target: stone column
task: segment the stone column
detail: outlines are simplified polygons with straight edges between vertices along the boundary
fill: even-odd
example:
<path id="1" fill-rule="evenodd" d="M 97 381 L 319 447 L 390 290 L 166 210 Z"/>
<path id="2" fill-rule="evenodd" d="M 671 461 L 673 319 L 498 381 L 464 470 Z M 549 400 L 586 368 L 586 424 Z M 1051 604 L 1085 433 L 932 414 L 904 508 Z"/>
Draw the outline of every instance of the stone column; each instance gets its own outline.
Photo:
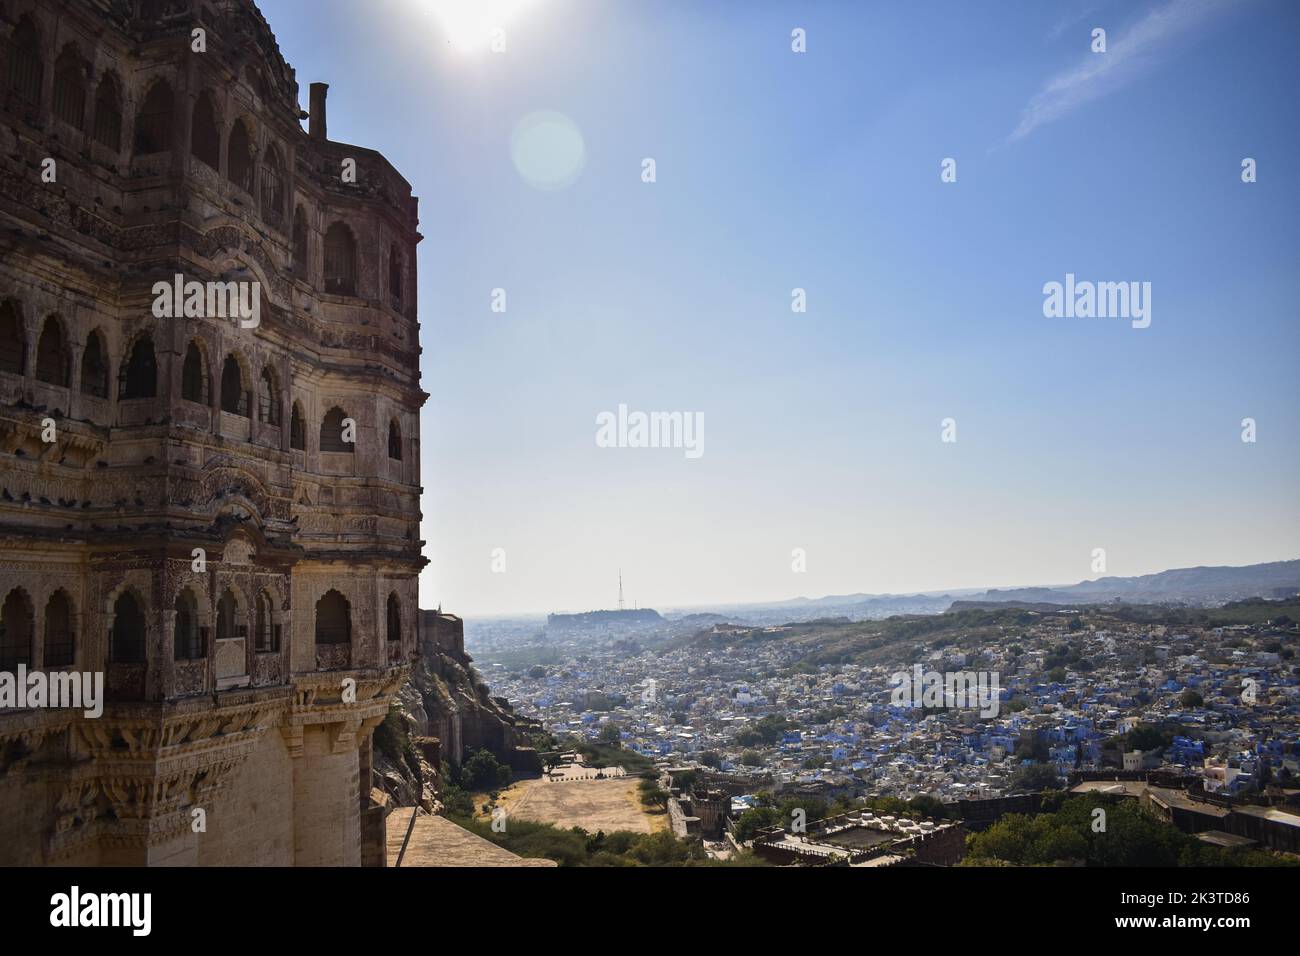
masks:
<path id="1" fill-rule="evenodd" d="M 291 448 L 292 396 L 291 363 L 286 350 L 280 361 L 281 402 L 280 429 L 280 448 L 282 452 L 290 452 Z"/>
<path id="2" fill-rule="evenodd" d="M 32 320 L 24 315 L 24 323 L 26 332 L 24 370 L 24 399 L 30 403 L 34 401 L 34 389 L 36 378 L 36 368 L 37 352 L 40 330 L 38 326 L 34 326 Z"/>
<path id="3" fill-rule="evenodd" d="M 178 360 L 170 362 L 167 375 L 168 387 L 166 408 L 170 413 L 183 394 L 183 379 L 184 361 L 188 343 L 188 337 L 185 333 L 186 327 L 184 318 L 174 318 L 170 320 L 171 325 L 168 352 L 179 356 Z"/>
<path id="4" fill-rule="evenodd" d="M 257 608 L 260 596 L 259 585 L 255 578 L 250 577 L 249 590 L 249 602 L 247 610 L 247 636 L 245 642 L 245 673 L 248 677 L 248 682 L 251 687 L 254 680 L 257 636 L 256 621 Z M 268 621 L 268 628 L 272 625 Z"/>
<path id="5" fill-rule="evenodd" d="M 178 362 L 176 347 L 177 338 L 182 335 L 184 327 L 184 319 L 171 318 L 158 321 L 171 324 L 164 335 L 154 334 L 155 357 L 157 364 L 157 383 L 155 407 L 158 411 L 157 418 L 171 417 L 174 397 L 179 397 L 181 369 L 183 368 L 183 356 Z M 155 333 L 163 331 L 155 326 Z"/>
<path id="6" fill-rule="evenodd" d="M 71 364 L 68 375 L 69 389 L 68 416 L 75 419 L 81 417 L 81 361 L 84 350 L 84 345 L 81 341 L 71 340 L 69 346 L 70 360 Z"/>
<path id="7" fill-rule="evenodd" d="M 360 776 L 358 751 L 355 742 L 355 730 L 349 731 L 339 724 L 317 724 L 304 727 L 301 756 L 293 760 L 294 838 L 294 866 L 359 866 L 361 861 L 360 844 L 360 809 L 357 798 Z"/>
<path id="8" fill-rule="evenodd" d="M 32 597 L 32 628 L 29 669 L 33 671 L 44 669 L 44 651 L 45 607 L 39 603 L 37 599 Z"/>
<path id="9" fill-rule="evenodd" d="M 175 90 L 173 100 L 174 107 L 171 149 L 172 169 L 174 175 L 183 176 L 190 161 L 190 137 L 196 89 L 202 90 L 202 83 L 196 75 L 198 69 L 197 62 L 204 57 L 190 56 L 188 60 L 188 68 L 178 72 L 178 86 Z"/>
<path id="10" fill-rule="evenodd" d="M 89 620 L 90 615 L 80 610 L 81 604 L 75 603 L 69 615 L 70 619 L 69 623 L 73 647 L 73 659 L 69 667 L 72 670 L 88 671 L 93 670 L 87 663 L 88 656 L 85 644 L 85 633 L 82 625 Z"/>
<path id="11" fill-rule="evenodd" d="M 212 338 L 212 353 L 209 357 L 208 365 L 209 379 L 209 397 L 211 421 L 211 433 L 215 436 L 221 434 L 221 381 L 222 373 L 219 367 L 223 365 L 222 353 L 223 349 L 223 337 L 219 331 Z"/>
<path id="12" fill-rule="evenodd" d="M 163 697 L 173 696 L 176 692 L 175 641 L 175 631 L 177 612 L 174 608 L 165 608 L 161 611 L 163 643 L 161 660 L 159 660 L 160 690 Z"/>
<path id="13" fill-rule="evenodd" d="M 153 701 L 161 699 L 165 688 L 164 675 L 170 673 L 172 662 L 174 643 L 174 610 L 157 610 L 150 608 L 155 612 L 146 614 L 145 637 L 145 663 L 144 700 Z M 165 646 L 160 646 L 163 641 L 167 642 Z"/>
<path id="14" fill-rule="evenodd" d="M 104 643 L 100 660 L 106 670 L 112 658 L 112 636 L 115 620 L 114 601 L 107 601 L 104 614 L 104 629 L 102 633 Z"/>

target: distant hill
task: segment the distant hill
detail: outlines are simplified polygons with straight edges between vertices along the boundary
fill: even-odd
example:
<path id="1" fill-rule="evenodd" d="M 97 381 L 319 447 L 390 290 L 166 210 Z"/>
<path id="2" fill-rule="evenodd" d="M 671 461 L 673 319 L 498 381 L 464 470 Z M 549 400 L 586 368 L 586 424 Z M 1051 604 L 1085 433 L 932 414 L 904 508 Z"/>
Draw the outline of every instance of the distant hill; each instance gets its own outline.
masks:
<path id="1" fill-rule="evenodd" d="M 674 624 L 691 625 L 705 627 L 717 623 L 722 623 L 729 620 L 727 616 L 714 613 L 693 613 L 679 616 L 671 616 L 667 619 Z"/>
<path id="2" fill-rule="evenodd" d="M 614 625 L 642 625 L 662 623 L 664 619 L 654 609 L 637 609 L 633 610 L 601 610 L 570 614 L 549 614 L 547 620 L 547 628 L 560 630 L 575 629 L 584 629 Z"/>
<path id="3" fill-rule="evenodd" d="M 1300 559 L 1236 567 L 1228 566 L 1186 568 L 1133 577 L 1107 577 L 1075 584 L 996 589 L 965 588 L 902 594 L 853 593 L 811 598 L 804 596 L 779 601 L 677 608 L 675 613 L 710 612 L 734 622 L 743 619 L 746 623 L 772 625 L 821 617 L 846 616 L 854 620 L 879 620 L 899 615 L 940 614 L 952 607 L 965 608 L 1003 604 L 1057 606 L 1105 603 L 1124 603 L 1172 606 L 1211 607 L 1253 598 L 1280 600 L 1300 595 Z"/>
<path id="4" fill-rule="evenodd" d="M 1278 599 L 1292 597 L 1300 593 L 1300 559 L 1237 567 L 1225 566 L 1176 569 L 1134 577 L 1106 577 L 1062 587 L 1032 587 L 1012 589 L 993 589 L 978 595 L 969 595 L 968 601 L 982 603 L 1053 604 L 1085 604 L 1119 602 L 1142 604 L 1183 604 L 1197 606 L 1211 606 L 1253 598 Z"/>
<path id="5" fill-rule="evenodd" d="M 954 599 L 950 594 L 934 595 L 917 594 L 912 596 L 894 595 L 875 597 L 850 605 L 845 608 L 853 619 L 875 619 L 904 614 L 936 614 L 944 612 L 952 605 Z"/>
<path id="6" fill-rule="evenodd" d="M 1120 624 L 1214 627 L 1223 625 L 1272 623 L 1275 634 L 1295 636 L 1300 613 L 1300 599 L 1273 601 L 1256 598 L 1215 607 L 1172 607 L 1167 604 L 1089 603 L 1075 601 L 1063 606 L 955 601 L 952 610 L 939 614 L 895 616 L 884 620 L 851 621 L 841 618 L 789 623 L 778 627 L 706 630 L 673 638 L 665 649 L 696 648 L 702 653 L 750 655 L 767 643 L 777 642 L 797 650 L 795 669 L 850 662 L 869 665 L 916 662 L 920 651 L 932 652 L 953 644 L 967 650 L 1018 641 L 1025 627 L 1055 618 L 1063 631 L 1074 618 L 1101 629 Z"/>

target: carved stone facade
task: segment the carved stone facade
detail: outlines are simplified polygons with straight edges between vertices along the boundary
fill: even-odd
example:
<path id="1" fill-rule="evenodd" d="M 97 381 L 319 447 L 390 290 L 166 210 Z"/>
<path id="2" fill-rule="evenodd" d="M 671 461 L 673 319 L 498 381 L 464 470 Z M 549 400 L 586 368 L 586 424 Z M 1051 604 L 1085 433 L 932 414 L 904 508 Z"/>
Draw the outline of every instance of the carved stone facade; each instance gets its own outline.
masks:
<path id="1" fill-rule="evenodd" d="M 0 0 L 0 583 L 0 670 L 103 672 L 108 703 L 98 719 L 67 709 L 0 710 L 0 864 L 354 864 L 383 861 L 370 801 L 371 737 L 416 657 L 417 577 L 425 562 L 419 537 L 419 355 L 415 265 L 419 208 L 407 181 L 377 152 L 327 140 L 324 85 L 313 85 L 310 132 L 302 130 L 296 78 L 253 0 Z M 156 286 L 176 277 L 255 289 L 260 312 L 256 326 L 209 312 L 186 318 L 159 317 Z"/>

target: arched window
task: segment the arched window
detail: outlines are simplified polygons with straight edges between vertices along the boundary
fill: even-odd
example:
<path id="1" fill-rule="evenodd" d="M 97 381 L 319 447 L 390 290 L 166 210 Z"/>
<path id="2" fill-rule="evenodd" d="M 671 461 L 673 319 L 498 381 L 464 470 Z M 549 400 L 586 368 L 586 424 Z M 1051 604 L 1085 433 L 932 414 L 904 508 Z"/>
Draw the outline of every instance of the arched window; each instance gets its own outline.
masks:
<path id="1" fill-rule="evenodd" d="M 355 452 L 355 422 L 349 430 L 347 426 L 347 416 L 339 407 L 333 407 L 327 413 L 321 424 L 320 435 L 320 450 L 326 452 Z"/>
<path id="2" fill-rule="evenodd" d="M 150 87 L 136 119 L 135 132 L 135 154 L 142 155 L 170 150 L 173 139 L 173 117 L 174 99 L 171 87 L 165 80 L 158 80 Z"/>
<path id="3" fill-rule="evenodd" d="M 174 660 L 181 661 L 200 659 L 204 655 L 198 620 L 197 602 L 190 588 L 185 588 L 177 596 L 175 603 L 174 646 Z"/>
<path id="4" fill-rule="evenodd" d="M 227 149 L 227 177 L 245 192 L 251 195 L 253 191 L 254 170 L 250 138 L 243 120 L 239 119 L 235 123 L 229 135 Z"/>
<path id="5" fill-rule="evenodd" d="M 396 419 L 390 421 L 388 436 L 388 458 L 401 461 L 402 457 L 402 445 L 400 428 Z"/>
<path id="6" fill-rule="evenodd" d="M 116 152 L 120 149 L 122 116 L 120 95 L 116 81 L 111 75 L 105 74 L 97 87 L 94 110 L 94 123 L 93 138 L 102 145 Z"/>
<path id="7" fill-rule="evenodd" d="M 347 600 L 336 590 L 330 590 L 316 603 L 315 644 L 348 644 L 351 639 L 350 606 Z"/>
<path id="8" fill-rule="evenodd" d="M 54 592 L 47 602 L 44 614 L 43 667 L 48 668 L 72 666 L 74 660 L 74 649 L 75 641 L 73 625 L 72 603 L 67 593 L 60 588 Z"/>
<path id="9" fill-rule="evenodd" d="M 154 349 L 151 338 L 147 335 L 141 335 L 132 346 L 128 360 L 123 364 L 119 378 L 119 398 L 124 399 L 154 398 L 156 394 L 157 366 Z"/>
<path id="10" fill-rule="evenodd" d="M 0 371 L 21 375 L 25 373 L 26 346 L 25 331 L 18 305 L 11 300 L 0 301 Z"/>
<path id="11" fill-rule="evenodd" d="M 53 91 L 53 111 L 55 116 L 79 130 L 83 128 L 89 69 L 74 45 L 68 44 L 56 60 Z"/>
<path id="12" fill-rule="evenodd" d="M 19 664 L 30 665 L 32 661 L 34 622 L 32 605 L 26 593 L 21 588 L 15 588 L 9 592 L 0 608 L 0 671 L 13 672 Z"/>
<path id="13" fill-rule="evenodd" d="M 234 594 L 230 589 L 226 589 L 219 600 L 217 608 L 217 640 L 227 640 L 247 637 L 247 626 L 240 622 L 241 610 Z"/>
<path id="14" fill-rule="evenodd" d="M 400 641 L 402 636 L 401 629 L 401 621 L 400 602 L 395 591 L 391 592 L 387 600 L 386 628 L 388 641 Z"/>
<path id="15" fill-rule="evenodd" d="M 276 426 L 280 425 L 280 399 L 278 387 L 273 370 L 268 366 L 263 369 L 260 377 L 258 394 L 259 418 L 264 424 Z"/>
<path id="16" fill-rule="evenodd" d="M 30 17 L 24 16 L 13 32 L 10 43 L 9 58 L 9 89 L 20 99 L 33 106 L 39 106 L 43 84 L 43 63 L 40 56 L 41 38 Z"/>
<path id="17" fill-rule="evenodd" d="M 356 289 L 356 249 L 354 237 L 348 226 L 341 222 L 334 222 L 325 235 L 324 270 L 325 291 L 332 294 L 355 295 Z"/>
<path id="18" fill-rule="evenodd" d="M 38 341 L 36 369 L 36 376 L 38 380 L 54 385 L 66 387 L 68 383 L 69 359 L 61 324 L 57 318 L 50 316 L 45 321 Z"/>
<path id="19" fill-rule="evenodd" d="M 401 252 L 396 243 L 390 245 L 389 268 L 389 290 L 391 302 L 394 309 L 401 311 L 403 300 L 403 262 Z"/>
<path id="20" fill-rule="evenodd" d="M 210 94 L 205 91 L 196 98 L 192 114 L 191 143 L 191 154 L 215 170 L 218 170 L 220 161 L 220 139 L 216 111 Z"/>
<path id="21" fill-rule="evenodd" d="M 250 417 L 250 404 L 248 391 L 245 386 L 242 368 L 234 353 L 228 355 L 224 363 L 221 378 L 221 410 L 245 417 Z"/>
<path id="22" fill-rule="evenodd" d="M 274 622 L 273 618 L 271 601 L 265 593 L 258 593 L 255 612 L 256 616 L 255 650 L 259 652 L 280 652 L 280 636 L 279 625 Z"/>
<path id="23" fill-rule="evenodd" d="M 196 343 L 191 341 L 187 347 L 182 370 L 182 399 L 205 405 L 208 401 L 206 368 L 202 351 Z"/>
<path id="24" fill-rule="evenodd" d="M 300 450 L 305 450 L 305 423 L 300 404 L 294 401 L 291 412 L 290 448 Z"/>
<path id="25" fill-rule="evenodd" d="M 140 663 L 145 661 L 145 618 L 139 603 L 130 591 L 121 593 L 114 605 L 114 616 L 110 639 L 110 660 L 119 663 Z"/>
<path id="26" fill-rule="evenodd" d="M 93 330 L 88 336 L 81 363 L 80 388 L 82 393 L 99 398 L 108 398 L 109 365 L 103 334 L 98 330 Z"/>
<path id="27" fill-rule="evenodd" d="M 262 165 L 261 198 L 263 219 L 279 228 L 283 221 L 285 201 L 284 192 L 284 174 L 279 152 L 273 143 L 268 148 Z"/>
<path id="28" fill-rule="evenodd" d="M 300 277 L 306 278 L 308 274 L 308 243 L 306 214 L 302 207 L 298 207 L 295 211 L 293 229 L 293 245 L 294 271 Z"/>

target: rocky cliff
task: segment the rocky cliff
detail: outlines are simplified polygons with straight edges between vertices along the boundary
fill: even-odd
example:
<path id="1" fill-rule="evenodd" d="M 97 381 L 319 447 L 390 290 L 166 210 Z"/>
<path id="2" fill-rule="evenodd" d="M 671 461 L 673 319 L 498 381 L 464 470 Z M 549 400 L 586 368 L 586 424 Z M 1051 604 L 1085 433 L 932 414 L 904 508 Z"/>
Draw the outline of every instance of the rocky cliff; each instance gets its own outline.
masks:
<path id="1" fill-rule="evenodd" d="M 540 723 L 514 713 L 505 698 L 493 697 L 464 650 L 463 621 L 451 614 L 420 610 L 417 625 L 421 657 L 413 666 L 411 678 L 399 694 L 399 704 L 376 732 L 374 756 L 375 780 L 396 806 L 411 806 L 417 803 L 434 810 L 444 784 L 441 771 L 443 763 L 459 764 L 475 750 L 485 749 L 518 773 L 541 772 L 532 736 L 541 732 Z"/>

